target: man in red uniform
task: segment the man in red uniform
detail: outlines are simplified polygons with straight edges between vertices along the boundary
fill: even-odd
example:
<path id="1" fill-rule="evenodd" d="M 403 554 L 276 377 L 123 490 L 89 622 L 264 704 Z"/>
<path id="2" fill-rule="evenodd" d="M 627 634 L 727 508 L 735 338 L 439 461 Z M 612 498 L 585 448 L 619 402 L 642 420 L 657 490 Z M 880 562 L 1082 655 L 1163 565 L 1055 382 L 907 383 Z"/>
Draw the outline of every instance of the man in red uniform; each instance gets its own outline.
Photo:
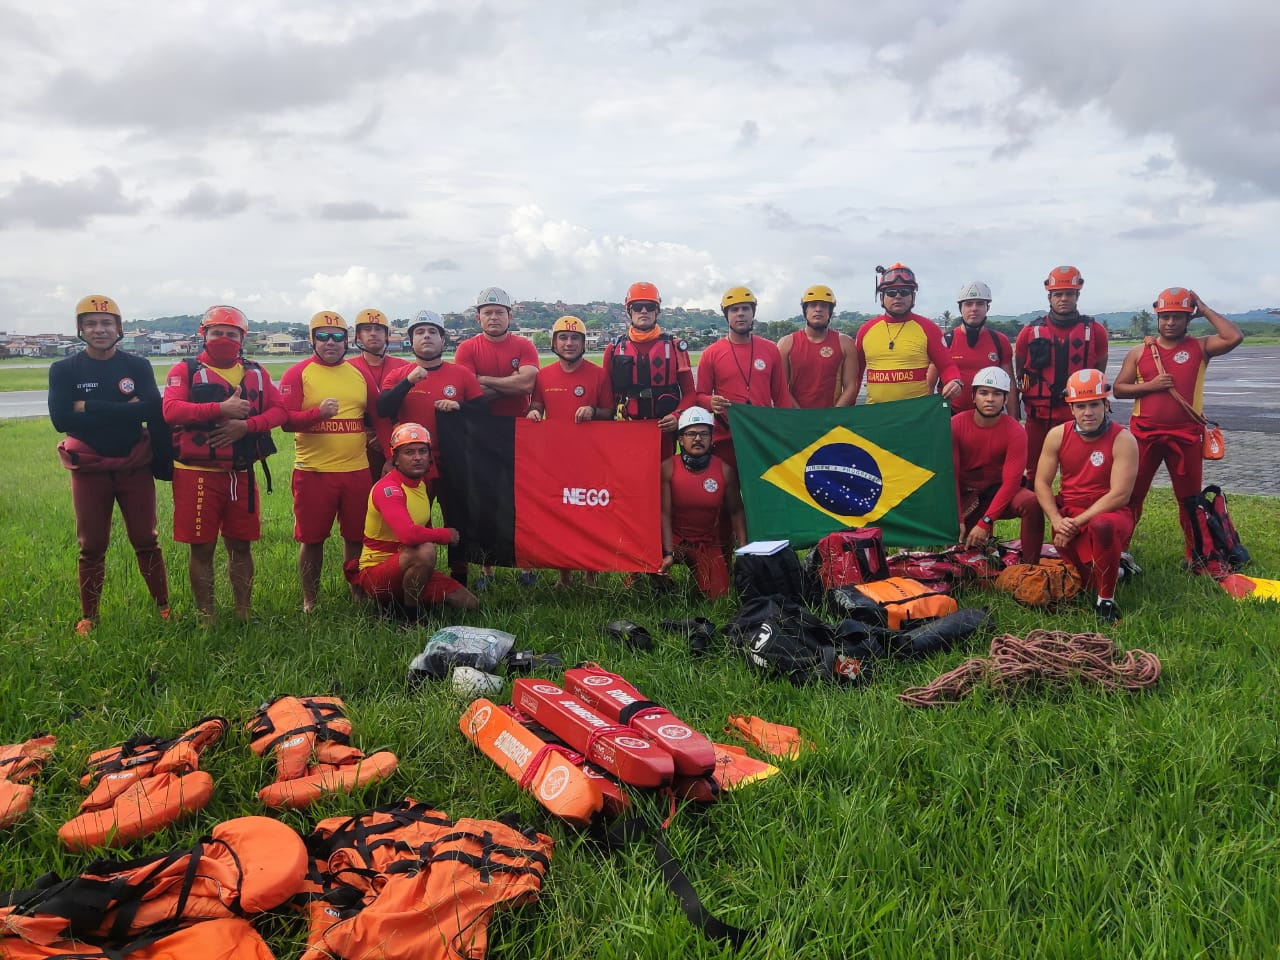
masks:
<path id="1" fill-rule="evenodd" d="M 527 417 L 536 421 L 547 419 L 582 422 L 613 419 L 614 409 L 611 388 L 603 369 L 585 358 L 585 326 L 581 318 L 564 316 L 556 320 L 552 329 L 552 349 L 558 359 L 542 368 L 538 373 Z"/>
<path id="2" fill-rule="evenodd" d="M 369 492 L 362 551 L 358 559 L 343 566 L 349 581 L 385 608 L 399 602 L 410 616 L 418 616 L 424 606 L 442 604 L 459 609 L 477 609 L 479 600 L 461 584 L 436 570 L 438 545 L 458 543 L 458 532 L 452 528 L 431 528 L 432 505 L 424 480 L 431 466 L 430 436 L 423 426 L 405 421 L 395 428 L 390 439 L 390 469 Z"/>
<path id="3" fill-rule="evenodd" d="M 615 406 L 623 420 L 655 420 L 663 433 L 662 454 L 664 461 L 672 456 L 675 448 L 671 441 L 677 427 L 679 414 L 695 402 L 695 385 L 686 342 L 662 330 L 658 323 L 661 307 L 661 297 L 655 284 L 643 281 L 630 284 L 624 300 L 629 322 L 629 330 L 606 346 L 601 366 L 610 380 Z"/>
<path id="4" fill-rule="evenodd" d="M 442 318 L 435 311 L 423 310 L 418 313 L 407 330 L 416 362 L 400 368 L 377 399 L 377 413 L 389 423 L 413 422 L 426 427 L 429 438 L 436 427 L 438 414 L 456 412 L 463 403 L 481 400 L 484 391 L 471 369 L 442 359 L 447 336 Z M 464 585 L 468 577 L 467 564 L 462 552 L 450 549 L 450 575 Z M 429 491 L 437 475 L 437 453 L 432 449 L 433 465 L 426 478 Z"/>
<path id="5" fill-rule="evenodd" d="M 888 268 L 876 267 L 878 277 L 876 288 L 884 313 L 866 322 L 858 329 L 855 340 L 855 357 L 854 396 L 859 391 L 864 371 L 866 376 L 868 404 L 928 395 L 929 391 L 929 371 L 931 363 L 940 373 L 942 398 L 949 400 L 959 394 L 963 386 L 959 371 L 947 353 L 940 328 L 930 320 L 913 312 L 918 285 L 914 272 L 899 262 Z"/>
<path id="6" fill-rule="evenodd" d="M 1011 386 L 1009 372 L 997 366 L 989 366 L 972 376 L 973 409 L 955 414 L 952 419 L 952 452 L 957 485 L 962 542 L 969 548 L 982 548 L 990 540 L 995 520 L 1021 518 L 1020 551 L 1022 563 L 1038 564 L 1044 539 L 1044 515 L 1033 492 L 1020 487 L 1026 460 L 1026 434 L 1020 423 L 1004 411 Z"/>
<path id="7" fill-rule="evenodd" d="M 179 362 L 168 373 L 162 407 L 165 420 L 173 427 L 177 459 L 174 476 L 174 540 L 190 545 L 189 575 L 195 605 L 202 625 L 210 626 L 215 622 L 213 560 L 219 532 L 225 544 L 236 619 L 250 621 L 254 569 L 250 543 L 260 538 L 260 505 L 253 465 L 275 451 L 269 431 L 284 424 L 287 415 L 281 396 L 265 370 L 258 363 L 241 358 L 241 347 L 249 325 L 239 309 L 221 304 L 207 309 L 198 328 L 205 347 L 196 359 Z"/>
<path id="8" fill-rule="evenodd" d="M 292 489 L 295 521 L 294 539 L 300 544 L 298 562 L 304 613 L 311 613 L 317 605 L 324 548 L 336 518 L 344 545 L 344 562 L 356 559 L 360 553 L 370 479 L 365 431 L 377 400 L 373 384 L 353 365 L 344 361 L 348 346 L 347 322 L 334 311 L 320 311 L 311 318 L 309 326 L 314 355 L 290 367 L 281 378 L 280 391 L 288 416 L 283 428 L 296 433 Z"/>
<path id="9" fill-rule="evenodd" d="M 504 416 L 522 416 L 526 413 L 539 367 L 537 350 L 529 339 L 509 332 L 512 315 L 511 297 L 501 288 L 489 287 L 479 293 L 476 304 L 477 317 L 481 332 L 459 344 L 455 354 L 455 362 L 475 374 L 482 388 L 492 414 Z"/>
<path id="10" fill-rule="evenodd" d="M 1137 471 L 1138 449 L 1132 434 L 1111 419 L 1107 380 L 1102 370 L 1086 369 L 1068 377 L 1065 398 L 1074 420 L 1051 428 L 1046 437 L 1036 473 L 1035 488 L 1038 500 L 1051 525 L 1054 544 L 1064 558 L 1076 568 L 1084 582 L 1096 589 L 1095 614 L 1105 622 L 1118 622 L 1122 617 L 1113 597 L 1120 570 L 1121 556 L 1133 532 L 1133 515 L 1128 505 Z M 1060 494 L 1056 498 L 1051 488 L 1061 469 Z"/>
<path id="11" fill-rule="evenodd" d="M 944 343 L 966 387 L 951 397 L 950 402 L 954 412 L 974 410 L 974 399 L 971 386 L 978 371 L 991 366 L 1000 367 L 1008 376 L 1011 384 L 1007 392 L 1006 411 L 1016 420 L 1020 419 L 1020 410 L 1016 388 L 1012 387 L 1013 369 L 1013 352 L 1008 338 L 1002 333 L 987 326 L 986 322 L 992 298 L 989 286 L 981 281 L 970 281 L 960 288 L 957 302 L 960 318 L 960 325 L 944 333 Z"/>
<path id="12" fill-rule="evenodd" d="M 1178 287 L 1165 289 L 1154 302 L 1159 335 L 1128 351 L 1114 385 L 1116 397 L 1136 400 L 1128 424 L 1140 450 L 1137 474 L 1130 503 L 1137 523 L 1156 471 L 1162 463 L 1166 466 L 1174 493 L 1180 505 L 1179 520 L 1184 536 L 1186 562 L 1190 566 L 1194 541 L 1191 515 L 1195 506 L 1187 501 L 1201 493 L 1203 429 L 1201 423 L 1204 379 L 1209 359 L 1228 353 L 1241 343 L 1244 335 L 1228 318 L 1203 304 L 1192 290 Z M 1215 332 L 1202 338 L 1188 336 L 1189 322 L 1196 317 L 1207 318 Z M 1195 573 L 1207 572 L 1202 567 L 1191 567 Z M 1207 571 L 1225 576 L 1228 571 Z"/>
<path id="13" fill-rule="evenodd" d="M 809 409 L 849 406 L 856 402 L 857 386 L 854 375 L 857 367 L 854 339 L 829 329 L 836 305 L 836 298 L 830 287 L 816 284 L 805 291 L 800 300 L 805 327 L 779 340 L 778 346 L 789 391 L 798 407 Z"/>
<path id="14" fill-rule="evenodd" d="M 746 543 L 745 519 L 734 468 L 710 453 L 714 417 L 701 407 L 692 407 L 680 415 L 677 437 L 681 455 L 663 462 L 661 507 L 663 558 L 658 574 L 668 576 L 674 563 L 681 563 L 691 568 L 700 591 L 708 598 L 724 596 L 729 592 L 730 578 L 727 557 L 733 545 L 724 540 L 723 513 L 728 512 L 733 534 L 739 544 Z"/>
<path id="15" fill-rule="evenodd" d="M 736 466 L 727 414 L 733 403 L 771 407 L 793 408 L 795 403 L 787 387 L 785 374 L 778 348 L 773 342 L 753 334 L 757 298 L 747 287 L 732 287 L 722 297 L 722 308 L 728 327 L 727 336 L 709 345 L 702 353 L 697 370 L 697 403 L 716 417 L 716 435 L 712 452 L 731 466 Z"/>
<path id="16" fill-rule="evenodd" d="M 381 310 L 365 309 L 358 314 L 355 321 L 355 340 L 360 352 L 347 361 L 363 374 L 373 387 L 375 396 L 379 396 L 384 388 L 397 380 L 396 371 L 407 366 L 408 360 L 388 355 L 390 331 L 389 321 Z M 380 423 L 375 410 L 369 410 L 371 425 L 366 431 L 367 453 L 371 477 L 374 481 L 381 476 L 385 462 L 385 436 L 380 437 L 379 432 L 389 434 L 391 423 Z"/>
<path id="17" fill-rule="evenodd" d="M 59 445 L 60 458 L 71 473 L 71 491 L 79 546 L 78 569 L 81 617 L 74 630 L 86 637 L 97 623 L 113 510 L 117 503 L 141 573 L 161 618 L 169 619 L 168 585 L 164 557 L 158 544 L 153 464 L 153 433 L 157 441 L 154 456 L 166 462 L 156 465 L 165 471 L 172 456 L 153 369 L 148 361 L 116 348 L 123 335 L 120 311 L 113 298 L 87 295 L 76 306 L 77 335 L 86 348 L 49 366 L 48 404 L 54 428 L 68 435 Z"/>
<path id="18" fill-rule="evenodd" d="M 1078 302 L 1083 283 L 1081 272 L 1073 266 L 1058 266 L 1051 271 L 1044 282 L 1048 294 L 1049 311 L 1041 320 L 1020 330 L 1014 346 L 1014 370 L 1026 419 L 1028 442 L 1027 477 L 1034 478 L 1045 435 L 1053 426 L 1073 421 L 1072 412 L 1064 399 L 1066 383 L 1072 374 L 1085 369 L 1106 370 L 1108 351 L 1108 334 L 1104 325 L 1078 311 Z"/>

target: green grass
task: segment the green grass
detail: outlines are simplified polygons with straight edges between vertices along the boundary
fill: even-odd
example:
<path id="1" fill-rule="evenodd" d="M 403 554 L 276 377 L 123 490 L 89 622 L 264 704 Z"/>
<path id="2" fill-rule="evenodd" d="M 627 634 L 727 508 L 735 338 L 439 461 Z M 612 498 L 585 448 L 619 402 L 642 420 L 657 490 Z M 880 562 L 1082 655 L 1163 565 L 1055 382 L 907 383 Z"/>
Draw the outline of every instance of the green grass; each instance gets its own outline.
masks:
<path id="1" fill-rule="evenodd" d="M 728 647 L 693 662 L 675 637 L 662 635 L 653 654 L 625 652 L 597 635 L 598 624 L 622 615 L 655 628 L 660 617 L 703 614 L 723 623 L 733 605 L 683 597 L 654 600 L 607 575 L 596 589 L 564 594 L 544 584 L 525 592 L 506 578 L 468 619 L 516 633 L 519 647 L 600 660 L 708 734 L 718 735 L 729 713 L 749 713 L 800 726 L 819 746 L 778 776 L 733 794 L 703 814 L 682 809 L 669 830 L 669 842 L 711 909 L 730 923 L 767 928 L 743 957 L 1272 957 L 1280 940 L 1280 864 L 1278 606 L 1234 601 L 1210 582 L 1179 573 L 1180 541 L 1170 495 L 1154 493 L 1133 548 L 1148 572 L 1119 592 L 1127 619 L 1111 632 L 1121 645 L 1157 652 L 1165 669 L 1156 689 L 1144 695 L 1106 694 L 1085 688 L 1032 693 L 1010 702 L 984 692 L 949 710 L 919 711 L 898 704 L 895 694 L 957 665 L 971 650 L 890 666 L 868 688 L 796 687 L 756 675 Z M 647 846 L 606 856 L 549 817 L 458 734 L 462 702 L 442 685 L 407 695 L 403 673 L 427 635 L 384 624 L 346 603 L 335 544 L 327 557 L 321 613 L 301 615 L 288 492 L 288 439 L 274 462 L 277 490 L 264 498 L 265 537 L 257 549 L 256 625 L 197 630 L 191 614 L 183 548 L 168 542 L 170 494 L 160 489 L 161 525 L 179 622 L 166 626 L 154 619 L 117 517 L 101 624 L 88 641 L 76 639 L 75 547 L 68 487 L 48 421 L 0 421 L 0 448 L 6 452 L 0 526 L 7 534 L 0 580 L 0 742 L 14 742 L 46 729 L 60 739 L 27 818 L 0 836 L 0 889 L 27 886 L 45 871 L 76 872 L 91 860 L 62 853 L 54 833 L 84 796 L 77 782 L 85 755 L 138 731 L 176 732 L 208 712 L 231 717 L 234 733 L 205 757 L 217 783 L 215 799 L 202 814 L 129 849 L 135 855 L 187 844 L 221 818 L 263 812 L 254 794 L 266 781 L 263 763 L 249 752 L 241 725 L 257 704 L 277 694 L 341 694 L 348 702 L 362 749 L 394 749 L 402 764 L 389 782 L 285 818 L 296 827 L 408 795 L 457 816 L 492 817 L 513 809 L 558 840 L 542 901 L 496 920 L 490 957 L 726 957 L 695 934 L 662 884 Z M 1232 510 L 1261 575 L 1280 576 L 1280 523 L 1273 499 L 1237 497 Z M 1052 616 L 1019 608 L 1006 597 L 972 593 L 966 602 L 991 605 L 1001 630 L 1020 634 L 1046 624 L 1084 632 L 1097 626 L 1083 606 Z M 273 927 L 273 944 L 281 957 L 297 956 L 305 933 L 292 921 Z M 229 621 L 229 596 L 220 569 L 220 605 Z"/>

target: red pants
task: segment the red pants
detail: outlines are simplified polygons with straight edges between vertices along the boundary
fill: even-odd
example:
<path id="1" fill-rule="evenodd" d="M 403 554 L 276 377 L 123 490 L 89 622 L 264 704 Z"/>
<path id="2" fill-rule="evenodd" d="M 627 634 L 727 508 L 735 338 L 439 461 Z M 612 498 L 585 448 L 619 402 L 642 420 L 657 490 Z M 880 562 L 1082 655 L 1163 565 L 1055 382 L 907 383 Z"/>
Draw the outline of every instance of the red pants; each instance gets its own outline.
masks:
<path id="1" fill-rule="evenodd" d="M 1025 425 L 1028 445 L 1026 475 L 1029 483 L 1033 488 L 1037 468 L 1047 434 L 1053 427 L 1063 423 L 1071 423 L 1073 418 L 1068 408 L 1059 413 L 1051 411 L 1046 414 L 1046 418 L 1035 417 L 1028 409 Z"/>
<path id="2" fill-rule="evenodd" d="M 1163 463 L 1167 468 L 1174 494 L 1180 506 L 1178 516 L 1184 539 L 1184 555 L 1188 558 L 1192 556 L 1193 534 L 1190 518 L 1181 505 L 1186 498 L 1199 495 L 1203 485 L 1202 439 L 1198 438 L 1193 440 L 1171 436 L 1140 439 L 1136 438 L 1139 452 L 1137 474 L 1129 505 L 1133 512 L 1135 526 L 1140 521 L 1145 500 L 1159 466 Z"/>
<path id="3" fill-rule="evenodd" d="M 994 520 L 1020 518 L 1020 558 L 1023 563 L 1038 564 L 1045 537 L 1044 514 L 1034 493 L 1026 488 L 1017 491 L 1008 506 Z M 990 497 L 981 499 L 964 519 L 966 529 L 971 529 L 986 513 L 991 501 Z"/>
<path id="4" fill-rule="evenodd" d="M 730 580 L 728 566 L 724 546 L 718 543 L 695 543 L 682 541 L 675 544 L 675 561 L 690 567 L 700 590 L 708 599 L 728 595 Z"/>
<path id="5" fill-rule="evenodd" d="M 1134 529 L 1133 514 L 1127 505 L 1117 510 L 1097 515 L 1088 521 L 1087 525 L 1067 546 L 1058 548 L 1060 555 L 1075 567 L 1084 583 L 1092 586 L 1099 596 L 1113 598 L 1119 576 L 1120 554 L 1127 546 Z"/>
<path id="6" fill-rule="evenodd" d="M 353 560 L 344 565 L 344 573 L 348 581 L 358 586 L 379 604 L 385 604 L 393 600 L 404 602 L 405 598 L 403 589 L 404 571 L 400 568 L 399 553 L 390 555 L 374 566 L 360 569 L 358 560 Z M 440 572 L 433 571 L 422 589 L 420 597 L 415 601 L 428 605 L 437 605 L 443 603 L 448 595 L 462 588 L 462 584 Z"/>
<path id="7" fill-rule="evenodd" d="M 82 617 L 96 620 L 105 577 L 105 555 L 109 545 L 113 505 L 118 503 L 128 537 L 136 555 L 139 569 L 154 601 L 160 606 L 168 606 L 167 575 L 163 555 L 158 545 L 154 481 L 148 468 L 123 471 L 89 472 L 71 471 L 71 490 L 79 545 L 78 574 Z"/>

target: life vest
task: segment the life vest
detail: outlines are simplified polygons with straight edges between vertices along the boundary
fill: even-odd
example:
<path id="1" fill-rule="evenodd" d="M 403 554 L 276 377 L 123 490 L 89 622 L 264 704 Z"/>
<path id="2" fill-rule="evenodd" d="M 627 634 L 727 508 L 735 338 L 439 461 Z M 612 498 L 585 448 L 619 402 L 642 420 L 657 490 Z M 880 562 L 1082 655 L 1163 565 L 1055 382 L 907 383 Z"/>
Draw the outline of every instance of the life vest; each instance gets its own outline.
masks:
<path id="1" fill-rule="evenodd" d="M 245 817 L 222 822 L 192 847 L 130 861 L 101 860 L 89 865 L 81 875 L 63 879 L 47 874 L 35 888 L 0 894 L 0 955 L 8 957 L 96 957 L 97 951 L 80 952 L 87 943 L 115 958 L 125 954 L 190 958 L 240 956 L 220 951 L 213 943 L 225 943 L 231 931 L 242 934 L 252 928 L 241 919 L 279 906 L 302 891 L 308 862 L 302 838 L 288 825 L 267 817 Z M 203 931 L 208 923 L 239 919 L 227 931 L 209 926 L 207 943 L 197 936 L 183 941 L 189 952 L 151 950 L 151 946 L 180 926 Z M 244 956 L 263 956 L 258 951 Z"/>
<path id="2" fill-rule="evenodd" d="M 311 857 L 312 890 L 304 894 L 309 919 L 308 946 L 301 960 L 350 960 L 374 956 L 388 960 L 452 960 L 459 957 L 482 958 L 486 949 L 488 923 L 496 910 L 536 900 L 550 864 L 554 844 L 551 837 L 498 820 L 453 819 L 408 798 L 353 817 L 339 817 L 321 821 L 306 841 Z"/>
<path id="3" fill-rule="evenodd" d="M 207 443 L 207 433 L 216 427 L 217 421 L 212 420 L 190 424 L 173 425 L 177 461 L 187 464 L 223 466 L 227 469 L 246 470 L 277 451 L 269 431 L 250 433 L 230 446 L 211 447 Z M 195 358 L 187 358 L 184 362 L 187 368 L 189 387 L 188 400 L 194 403 L 221 402 L 235 395 L 239 388 L 233 388 L 219 377 L 210 374 L 210 369 Z M 245 358 L 242 362 L 244 373 L 240 386 L 244 388 L 244 396 L 251 404 L 251 417 L 264 413 L 266 398 L 266 375 L 261 365 Z M 269 490 L 271 477 L 264 464 Z"/>
<path id="4" fill-rule="evenodd" d="M 81 787 L 94 787 L 80 806 L 80 813 L 58 829 L 58 836 L 69 849 L 78 850 L 96 846 L 119 846 L 147 836 L 189 813 L 203 809 L 212 797 L 213 781 L 209 774 L 198 769 L 201 752 L 221 740 L 229 724 L 223 717 L 206 717 L 175 738 L 162 738 L 140 734 L 117 746 L 95 752 L 85 761 L 89 771 L 80 779 Z"/>
<path id="5" fill-rule="evenodd" d="M 678 378 L 680 354 L 684 355 L 687 368 L 687 343 L 663 332 L 653 343 L 647 353 L 640 350 L 626 333 L 614 339 L 609 375 L 612 389 L 625 420 L 656 420 L 676 411 L 682 398 Z"/>
<path id="6" fill-rule="evenodd" d="M 1032 338 L 1027 348 L 1027 360 L 1021 372 L 1020 392 L 1025 402 L 1035 409 L 1047 410 L 1054 406 L 1063 406 L 1067 381 L 1072 372 L 1069 362 L 1070 347 L 1068 343 L 1047 333 L 1046 324 L 1040 323 L 1032 327 Z M 1091 345 L 1093 327 L 1097 322 L 1092 316 L 1080 315 L 1076 323 L 1068 330 L 1072 332 L 1083 325 L 1083 363 L 1080 369 L 1096 367 L 1100 358 L 1094 357 Z"/>
<path id="7" fill-rule="evenodd" d="M 275 782 L 259 791 L 258 796 L 268 806 L 278 808 L 302 808 L 326 794 L 350 792 L 357 787 L 386 778 L 397 769 L 398 761 L 394 754 L 384 751 L 368 756 L 350 744 L 351 722 L 346 716 L 343 701 L 334 697 L 301 698 L 282 696 L 262 706 L 246 724 L 253 752 L 261 757 L 271 752 L 276 772 Z"/>
<path id="8" fill-rule="evenodd" d="M 6 827 L 17 819 L 28 809 L 34 789 L 26 782 L 39 774 L 45 761 L 52 755 L 56 742 L 54 737 L 46 735 L 29 739 L 23 743 L 0 746 L 0 828 Z"/>

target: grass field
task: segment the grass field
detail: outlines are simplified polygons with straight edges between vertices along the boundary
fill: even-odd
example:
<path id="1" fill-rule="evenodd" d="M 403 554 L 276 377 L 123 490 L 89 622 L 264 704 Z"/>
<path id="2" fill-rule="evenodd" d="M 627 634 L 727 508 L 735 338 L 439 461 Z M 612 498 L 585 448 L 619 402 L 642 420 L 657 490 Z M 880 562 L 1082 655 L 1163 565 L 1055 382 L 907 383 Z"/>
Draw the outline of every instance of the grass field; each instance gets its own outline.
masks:
<path id="1" fill-rule="evenodd" d="M 758 677 L 726 646 L 695 662 L 678 639 L 655 630 L 660 617 L 703 614 L 723 623 L 734 608 L 684 595 L 655 600 L 608 575 L 592 590 L 521 589 L 506 577 L 467 621 L 510 630 L 521 647 L 599 660 L 709 734 L 719 734 L 729 713 L 749 713 L 801 727 L 819 747 L 769 780 L 734 793 L 704 813 L 682 809 L 667 836 L 710 909 L 729 922 L 766 931 L 739 955 L 753 958 L 1096 957 L 1273 957 L 1280 941 L 1279 606 L 1232 600 L 1209 581 L 1179 573 L 1180 539 L 1169 492 L 1154 492 L 1133 548 L 1146 573 L 1118 593 L 1127 618 L 1110 632 L 1122 646 L 1153 650 L 1164 663 L 1160 683 L 1147 695 L 1107 694 L 1084 688 L 1033 693 L 1011 702 L 985 693 L 949 710 L 919 711 L 899 705 L 894 695 L 957 665 L 971 650 L 890 666 L 868 688 L 800 687 Z M 46 420 L 0 421 L 0 448 L 6 452 L 0 519 L 6 538 L 0 574 L 1 743 L 51 731 L 60 741 L 27 817 L 0 836 L 0 888 L 27 886 L 45 872 L 76 873 L 92 859 L 61 853 L 54 833 L 83 797 L 77 782 L 85 755 L 139 731 L 173 734 L 209 712 L 231 717 L 234 731 L 204 758 L 217 783 L 215 799 L 202 814 L 128 850 L 132 856 L 188 844 L 222 818 L 263 812 L 254 794 L 268 779 L 240 727 L 256 705 L 278 694 L 341 694 L 348 702 L 358 746 L 397 752 L 401 768 L 389 782 L 284 818 L 304 832 L 314 820 L 409 795 L 455 816 L 491 817 L 513 810 L 558 840 L 542 900 L 495 921 L 489 957 L 706 958 L 730 954 L 696 935 L 664 888 L 646 845 L 607 855 L 548 817 L 459 735 L 460 699 L 440 685 L 409 696 L 402 681 L 428 633 L 385 624 L 347 603 L 331 541 L 320 613 L 302 616 L 291 533 L 288 436 L 273 461 L 277 490 L 264 498 L 265 536 L 257 551 L 256 625 L 232 625 L 224 574 L 219 589 L 224 622 L 206 634 L 193 624 L 184 549 L 168 543 L 170 491 L 160 489 L 161 523 L 178 621 L 165 625 L 153 616 L 117 517 L 101 625 L 87 641 L 76 638 L 75 545 L 67 480 L 54 455 L 55 434 Z M 1239 497 L 1231 505 L 1259 576 L 1280 576 L 1280 516 L 1272 499 Z M 1021 634 L 1039 625 L 1092 631 L 1097 625 L 1083 606 L 1052 616 L 1019 608 L 1006 597 L 970 593 L 966 602 L 991 606 L 1001 630 Z M 653 628 L 659 644 L 650 655 L 623 650 L 598 635 L 598 624 L 623 615 Z M 271 927 L 280 957 L 297 956 L 305 933 L 290 920 Z"/>

